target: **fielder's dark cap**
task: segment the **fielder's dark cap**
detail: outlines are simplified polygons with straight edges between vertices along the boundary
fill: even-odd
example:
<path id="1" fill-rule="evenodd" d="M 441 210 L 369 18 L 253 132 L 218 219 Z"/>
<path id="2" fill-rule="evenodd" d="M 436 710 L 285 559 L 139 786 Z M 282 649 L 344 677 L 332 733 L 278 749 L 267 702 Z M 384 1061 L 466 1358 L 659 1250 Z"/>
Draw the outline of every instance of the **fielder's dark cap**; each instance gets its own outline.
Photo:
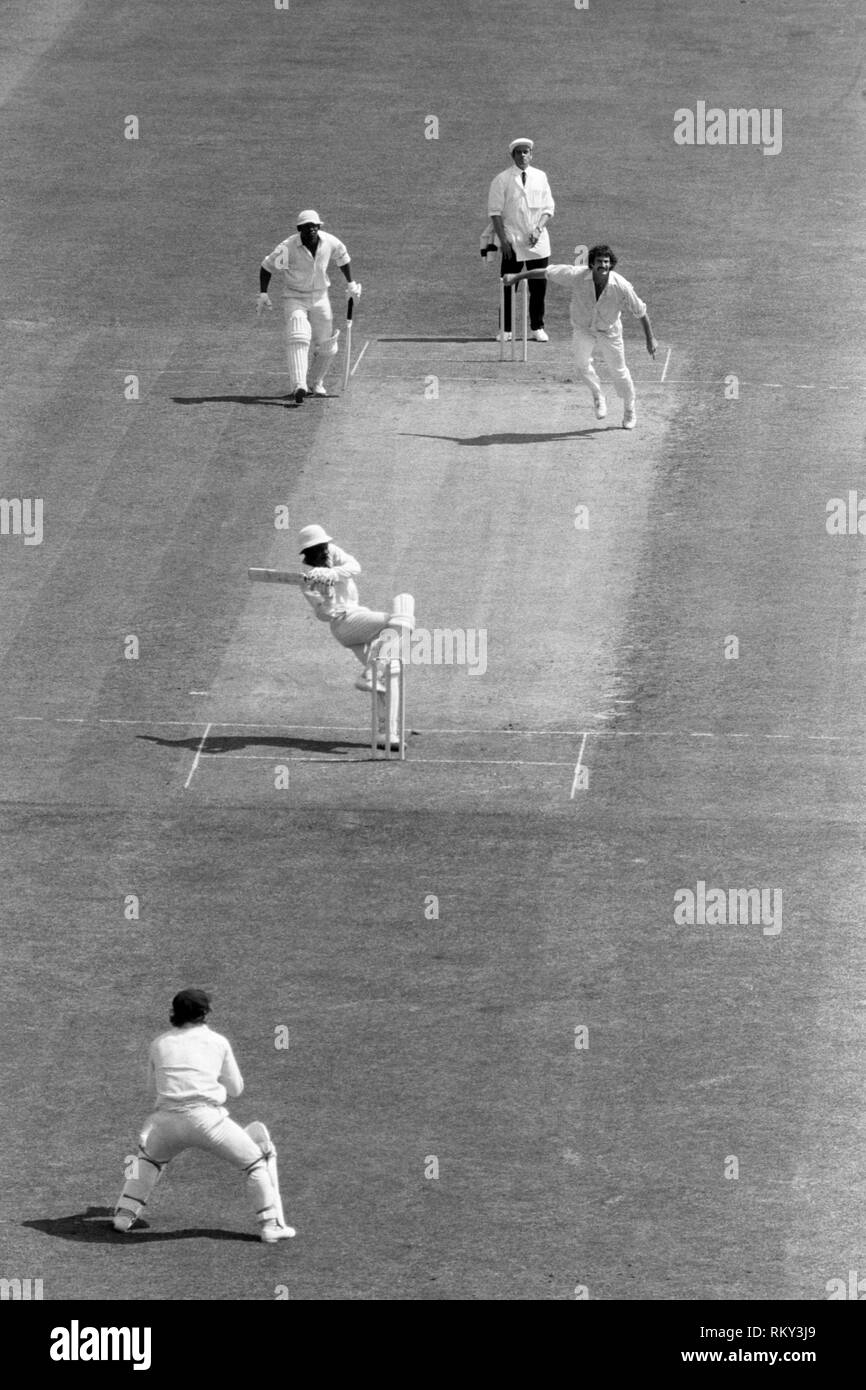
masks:
<path id="1" fill-rule="evenodd" d="M 205 1016 L 210 1012 L 211 1006 L 209 997 L 205 991 L 193 988 L 183 990 L 176 994 L 172 1001 L 172 1021 L 187 1022 Z"/>

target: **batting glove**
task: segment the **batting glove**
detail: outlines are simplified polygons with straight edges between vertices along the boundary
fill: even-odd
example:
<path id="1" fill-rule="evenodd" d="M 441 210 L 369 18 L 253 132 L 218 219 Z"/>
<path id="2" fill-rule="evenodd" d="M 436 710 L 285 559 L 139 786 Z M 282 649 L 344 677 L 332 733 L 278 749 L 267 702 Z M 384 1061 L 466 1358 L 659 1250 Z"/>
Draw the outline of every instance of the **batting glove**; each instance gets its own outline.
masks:
<path id="1" fill-rule="evenodd" d="M 258 294 L 256 310 L 257 314 L 260 317 L 264 309 L 272 310 L 273 306 L 269 296 L 265 291 Z"/>
<path id="2" fill-rule="evenodd" d="M 356 299 L 360 298 L 362 291 L 362 286 L 359 282 L 351 281 L 347 283 L 346 290 L 347 296 Z"/>
<path id="3" fill-rule="evenodd" d="M 309 571 L 305 578 L 307 583 L 314 584 L 327 584 L 332 585 L 335 581 L 335 577 L 332 571 L 327 567 L 316 567 Z"/>

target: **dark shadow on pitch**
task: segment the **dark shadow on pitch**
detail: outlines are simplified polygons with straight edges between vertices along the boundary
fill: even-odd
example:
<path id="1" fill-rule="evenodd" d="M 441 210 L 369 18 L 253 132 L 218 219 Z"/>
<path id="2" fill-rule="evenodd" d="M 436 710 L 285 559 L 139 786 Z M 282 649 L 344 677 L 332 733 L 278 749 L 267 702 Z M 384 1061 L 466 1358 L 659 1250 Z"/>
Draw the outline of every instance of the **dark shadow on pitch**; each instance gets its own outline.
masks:
<path id="1" fill-rule="evenodd" d="M 404 437 L 435 439 L 463 446 L 482 447 L 500 445 L 523 445 L 544 443 L 588 437 L 607 432 L 605 427 L 591 427 L 586 429 L 555 433 L 506 433 L 471 436 L 450 436 L 402 432 Z"/>
<path id="2" fill-rule="evenodd" d="M 260 1243 L 257 1234 L 202 1227 L 187 1228 L 171 1231 L 152 1231 L 146 1221 L 139 1221 L 130 1234 L 116 1233 L 111 1223 L 114 1209 L 100 1206 L 88 1206 L 85 1211 L 58 1218 L 23 1221 L 23 1226 L 57 1238 L 80 1243 L 86 1243 L 130 1246 L 134 1244 L 174 1241 L 203 1238 L 224 1241 Z"/>
<path id="3" fill-rule="evenodd" d="M 300 409 L 299 404 L 295 402 L 292 395 L 274 397 L 259 395 L 223 395 L 188 397 L 174 395 L 169 398 L 175 403 L 183 405 L 199 405 L 209 403 L 231 403 L 245 405 L 276 406 L 286 409 Z"/>
<path id="4" fill-rule="evenodd" d="M 263 746 L 282 750 L 289 749 L 312 753 L 336 753 L 343 751 L 369 747 L 369 740 L 360 742 L 342 739 L 313 739 L 286 735 L 274 736 L 258 735 L 253 732 L 249 734 L 225 736 L 211 735 L 202 743 L 201 737 L 194 736 L 177 739 L 164 738 L 153 735 L 135 735 L 138 740 L 153 742 L 161 746 L 171 748 L 183 748 L 193 752 L 212 754 L 228 753 L 252 746 Z"/>

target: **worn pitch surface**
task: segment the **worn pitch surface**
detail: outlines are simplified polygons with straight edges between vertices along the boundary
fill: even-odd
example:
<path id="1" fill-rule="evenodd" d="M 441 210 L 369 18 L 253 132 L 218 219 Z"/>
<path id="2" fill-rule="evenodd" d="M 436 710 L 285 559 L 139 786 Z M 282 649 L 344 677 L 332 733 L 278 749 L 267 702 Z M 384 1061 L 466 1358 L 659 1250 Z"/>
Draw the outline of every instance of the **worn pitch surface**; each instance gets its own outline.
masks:
<path id="1" fill-rule="evenodd" d="M 0 612 L 4 893 L 5 1275 L 44 1277 L 45 1298 L 270 1299 L 280 1284 L 295 1298 L 567 1298 L 582 1284 L 594 1299 L 818 1298 L 862 1258 L 862 540 L 826 534 L 826 501 L 858 487 L 863 386 L 857 340 L 864 234 L 855 7 L 631 3 L 582 11 L 543 0 L 526 43 L 524 7 L 334 3 L 319 9 L 33 2 L 9 6 L 26 60 L 0 66 L 0 153 L 13 216 L 2 255 L 4 496 L 44 498 L 44 543 L 1 537 L 5 601 Z M 600 426 L 570 372 L 565 296 L 548 290 L 550 346 L 531 346 L 529 366 L 497 363 L 494 274 L 476 256 L 487 184 L 513 135 L 532 134 L 558 200 L 553 259 L 607 238 L 649 305 L 663 350 L 654 364 L 627 326 L 641 423 L 625 434 L 617 400 Z M 205 986 L 248 1080 L 236 1119 L 264 1118 L 279 1143 L 285 1205 L 300 1238 L 275 1252 L 254 1243 L 236 1175 L 193 1154 L 176 1160 L 137 1239 L 114 1238 L 105 1220 L 146 1106 L 140 1064 L 174 990 Z M 472 631 L 477 669 L 439 664 L 409 670 L 410 754 L 403 765 L 372 762 L 353 666 L 292 590 L 247 585 L 248 564 L 292 564 L 296 526 L 318 519 L 363 563 L 362 598 L 377 606 L 408 589 L 424 628 Z M 257 263 L 309 204 L 347 241 L 362 283 L 350 393 L 296 408 L 285 402 L 279 310 L 260 328 L 252 318 Z M 673 111 L 699 101 L 783 109 L 783 151 L 674 146 Z M 675 926 L 674 894 L 698 883 L 781 894 L 776 935 L 759 925 Z M 139 141 L 122 138 L 127 115 L 139 115 Z"/>

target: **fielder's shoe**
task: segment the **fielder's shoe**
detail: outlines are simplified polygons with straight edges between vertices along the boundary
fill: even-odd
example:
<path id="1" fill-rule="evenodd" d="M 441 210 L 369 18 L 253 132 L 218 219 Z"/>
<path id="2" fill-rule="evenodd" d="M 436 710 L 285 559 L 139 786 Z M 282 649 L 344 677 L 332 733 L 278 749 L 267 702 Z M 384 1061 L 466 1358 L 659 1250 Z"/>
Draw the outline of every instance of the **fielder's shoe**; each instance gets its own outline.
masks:
<path id="1" fill-rule="evenodd" d="M 281 1225 L 275 1220 L 269 1220 L 262 1223 L 260 1233 L 260 1240 L 265 1243 L 275 1243 L 283 1239 L 295 1237 L 296 1233 L 295 1228 Z"/>
<path id="2" fill-rule="evenodd" d="M 636 425 L 636 415 L 635 406 L 625 408 L 623 422 L 623 428 L 629 430 L 634 429 Z"/>
<path id="3" fill-rule="evenodd" d="M 372 675 L 368 672 L 366 672 L 355 681 L 355 688 L 367 694 L 371 693 L 372 689 Z M 386 694 L 386 687 L 381 677 L 377 682 L 376 688 L 379 693 Z"/>
<path id="4" fill-rule="evenodd" d="M 327 397 L 327 390 L 322 382 L 316 382 L 313 386 L 310 394 L 319 397 Z"/>
<path id="5" fill-rule="evenodd" d="M 546 332 L 543 328 L 538 328 L 540 329 L 533 330 L 531 334 L 532 339 L 539 342 L 548 342 L 549 338 Z"/>
<path id="6" fill-rule="evenodd" d="M 607 416 L 607 406 L 605 397 L 602 395 L 598 395 L 593 398 L 595 417 L 600 420 Z"/>
<path id="7" fill-rule="evenodd" d="M 298 386 L 294 391 L 293 395 L 296 405 L 302 404 L 305 398 L 308 393 L 306 388 Z"/>
<path id="8" fill-rule="evenodd" d="M 512 332 L 501 332 L 496 335 L 496 341 L 511 342 L 512 340 Z"/>
<path id="9" fill-rule="evenodd" d="M 138 1217 L 130 1211 L 126 1210 L 121 1210 L 115 1213 L 113 1220 L 113 1226 L 114 1230 L 120 1233 L 128 1233 Z"/>

